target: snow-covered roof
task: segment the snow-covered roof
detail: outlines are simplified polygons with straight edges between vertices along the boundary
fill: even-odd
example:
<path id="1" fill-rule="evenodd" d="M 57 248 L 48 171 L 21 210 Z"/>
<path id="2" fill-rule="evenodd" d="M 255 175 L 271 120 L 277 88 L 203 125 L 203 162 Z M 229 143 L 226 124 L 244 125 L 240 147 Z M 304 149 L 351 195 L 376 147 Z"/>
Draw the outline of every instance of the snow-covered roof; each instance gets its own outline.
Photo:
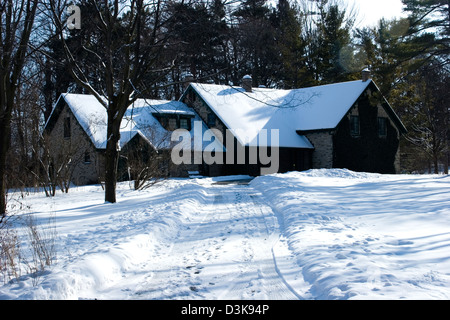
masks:
<path id="1" fill-rule="evenodd" d="M 209 106 L 229 129 L 236 132 L 235 136 L 243 145 L 256 145 L 258 133 L 263 129 L 278 129 L 280 147 L 314 148 L 307 138 L 298 134 L 297 131 L 305 131 L 327 129 L 332 129 L 336 127 L 358 98 L 372 81 L 364 82 L 360 80 L 313 87 L 289 90 L 262 88 L 252 88 L 252 92 L 246 92 L 243 88 L 223 85 L 191 83 L 191 86 Z"/>
<path id="2" fill-rule="evenodd" d="M 172 132 L 165 129 L 155 117 L 156 114 L 169 114 L 184 115 L 191 119 L 191 136 L 194 136 L 195 120 L 202 124 L 202 134 L 208 129 L 197 114 L 190 108 L 183 103 L 178 101 L 138 99 L 128 108 L 122 120 L 120 130 L 121 137 L 120 142 L 120 147 L 124 146 L 138 134 L 147 141 L 156 149 L 164 149 L 169 148 L 175 144 L 171 140 L 171 136 Z M 94 145 L 98 149 L 105 149 L 107 141 L 107 113 L 105 108 L 93 95 L 65 93 L 58 98 L 64 100 L 83 129 L 90 138 Z M 192 142 L 192 150 L 197 151 L 195 148 L 201 146 L 203 148 L 207 145 L 211 146 L 212 142 L 207 141 L 200 144 Z M 223 150 L 223 145 L 216 138 L 213 143 L 216 150 Z M 49 119 L 51 119 L 59 103 L 59 99 Z"/>
<path id="3" fill-rule="evenodd" d="M 155 114 L 173 114 L 194 116 L 196 115 L 195 111 L 190 108 L 185 104 L 179 101 L 160 100 L 148 99 L 137 99 L 131 107 L 138 108 L 145 107 L 150 113 Z"/>

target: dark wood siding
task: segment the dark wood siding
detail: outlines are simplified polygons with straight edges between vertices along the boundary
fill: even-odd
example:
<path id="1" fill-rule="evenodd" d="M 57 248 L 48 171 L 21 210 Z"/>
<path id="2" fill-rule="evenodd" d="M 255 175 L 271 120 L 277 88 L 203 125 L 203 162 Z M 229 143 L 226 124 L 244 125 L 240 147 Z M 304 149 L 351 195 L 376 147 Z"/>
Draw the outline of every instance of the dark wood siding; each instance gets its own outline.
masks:
<path id="1" fill-rule="evenodd" d="M 259 152 L 258 155 L 258 160 L 256 164 L 251 164 L 249 158 L 250 148 L 246 146 L 245 151 L 246 151 L 245 164 L 237 164 L 236 154 L 235 152 L 234 164 L 227 163 L 224 167 L 224 173 L 228 175 L 243 174 L 253 176 L 257 176 L 261 175 L 261 169 L 270 167 L 278 161 L 278 173 L 283 173 L 291 171 L 302 171 L 311 169 L 312 150 L 308 149 L 292 148 L 282 148 L 278 149 L 279 157 L 276 161 L 274 158 L 270 164 L 262 164 L 259 160 Z M 275 156 L 269 153 L 268 157 Z"/>
<path id="2" fill-rule="evenodd" d="M 359 119 L 360 130 L 359 135 L 352 134 L 352 128 L 349 116 L 344 117 L 339 125 L 333 138 L 333 167 L 338 168 L 346 168 L 350 170 L 363 172 L 390 173 L 396 173 L 395 160 L 399 145 L 399 133 L 396 127 L 393 126 L 391 121 L 386 121 L 386 136 L 380 136 L 378 128 L 379 107 L 376 105 L 386 103 L 381 100 L 377 91 L 373 93 L 369 92 L 364 93 L 358 100 L 355 106 Z"/>

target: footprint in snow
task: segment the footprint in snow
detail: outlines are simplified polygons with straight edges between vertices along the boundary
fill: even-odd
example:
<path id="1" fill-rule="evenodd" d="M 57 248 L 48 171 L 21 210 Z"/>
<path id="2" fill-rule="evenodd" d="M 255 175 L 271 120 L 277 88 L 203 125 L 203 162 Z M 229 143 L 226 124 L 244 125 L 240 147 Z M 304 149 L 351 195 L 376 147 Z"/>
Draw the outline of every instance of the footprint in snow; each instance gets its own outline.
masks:
<path id="1" fill-rule="evenodd" d="M 405 240 L 399 239 L 401 240 L 395 240 L 387 243 L 390 245 L 399 246 L 411 245 L 415 243 L 414 242 L 409 240 Z"/>
<path id="2" fill-rule="evenodd" d="M 346 258 L 348 257 L 343 254 L 340 253 L 335 256 L 337 259 L 343 260 L 341 259 L 348 259 Z"/>

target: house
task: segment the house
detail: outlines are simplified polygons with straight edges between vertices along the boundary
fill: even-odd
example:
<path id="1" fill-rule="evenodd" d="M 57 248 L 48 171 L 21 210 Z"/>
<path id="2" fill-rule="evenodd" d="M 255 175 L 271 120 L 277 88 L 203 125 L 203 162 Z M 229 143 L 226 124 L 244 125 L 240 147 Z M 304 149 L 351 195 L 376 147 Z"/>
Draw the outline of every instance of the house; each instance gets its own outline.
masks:
<path id="1" fill-rule="evenodd" d="M 197 128 L 201 137 L 208 129 L 198 116 L 195 111 L 178 101 L 138 99 L 128 109 L 122 121 L 120 132 L 121 136 L 120 143 L 119 178 L 125 180 L 134 179 L 132 169 L 140 171 L 152 164 L 157 174 L 166 174 L 170 176 L 188 176 L 190 172 L 200 172 L 210 175 L 218 175 L 221 171 L 221 165 L 209 165 L 202 163 L 190 163 L 175 165 L 170 160 L 170 154 L 175 142 L 171 141 L 172 132 L 178 129 L 184 129 L 194 137 L 194 132 Z M 43 135 L 53 162 L 70 166 L 71 170 L 70 174 L 72 182 L 79 185 L 97 183 L 104 180 L 104 161 L 107 139 L 107 115 L 106 110 L 93 95 L 64 93 L 59 97 L 45 126 Z M 206 145 L 214 144 L 216 150 L 224 150 L 218 140 L 197 143 L 192 138 L 190 149 L 190 157 L 194 158 L 196 153 L 201 153 Z"/>
<path id="2" fill-rule="evenodd" d="M 258 160 L 251 160 L 250 154 L 260 152 L 261 147 L 270 148 L 272 152 L 277 151 L 280 160 L 274 172 L 285 172 L 293 170 L 305 170 L 313 168 L 345 168 L 356 171 L 387 173 L 398 173 L 400 165 L 399 140 L 406 129 L 369 75 L 368 70 L 363 70 L 363 80 L 352 81 L 301 89 L 283 90 L 259 87 L 253 88 L 251 76 L 245 76 L 242 80 L 242 87 L 191 82 L 180 100 L 195 111 L 209 128 L 214 128 L 222 133 L 222 142 L 228 153 L 233 152 L 238 148 L 244 148 L 246 152 L 245 161 L 238 162 L 236 157 L 224 166 L 224 174 L 243 174 L 258 175 L 267 165 Z M 274 141 L 267 140 L 267 133 L 261 138 L 259 132 L 276 132 Z"/>
<path id="3" fill-rule="evenodd" d="M 235 86 L 189 82 L 182 97 L 177 101 L 139 99 L 129 107 L 122 121 L 120 145 L 119 178 L 125 180 L 134 179 L 143 168 L 153 167 L 156 174 L 182 177 L 194 172 L 209 176 L 237 174 L 257 175 L 277 172 L 300 171 L 315 168 L 345 168 L 356 171 L 387 173 L 397 173 L 400 167 L 399 139 L 407 130 L 365 70 L 362 80 L 352 81 L 301 89 L 285 90 L 252 86 L 251 76 L 244 76 L 241 87 Z M 103 180 L 106 143 L 106 110 L 92 95 L 63 93 L 59 98 L 45 126 L 44 135 L 53 162 L 67 164 L 71 169 L 72 181 L 78 184 L 96 183 Z"/>

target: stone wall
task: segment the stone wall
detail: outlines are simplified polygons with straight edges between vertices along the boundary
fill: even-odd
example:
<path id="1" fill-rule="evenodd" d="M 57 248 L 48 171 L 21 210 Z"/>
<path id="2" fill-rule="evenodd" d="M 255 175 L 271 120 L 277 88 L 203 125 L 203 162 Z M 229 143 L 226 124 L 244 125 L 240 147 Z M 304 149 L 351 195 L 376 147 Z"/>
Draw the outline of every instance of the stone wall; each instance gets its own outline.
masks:
<path id="1" fill-rule="evenodd" d="M 186 96 L 183 102 L 193 109 L 200 117 L 205 124 L 210 128 L 218 129 L 222 134 L 223 141 L 219 141 L 225 145 L 226 133 L 226 127 L 223 123 L 204 101 L 192 90 L 186 95 Z M 212 126 L 209 125 L 208 120 L 208 115 L 214 115 L 215 119 L 215 124 Z M 222 137 L 217 137 L 220 138 Z"/>
<path id="2" fill-rule="evenodd" d="M 311 142 L 315 149 L 312 154 L 312 169 L 327 168 L 333 168 L 333 140 L 330 131 L 323 131 L 321 132 L 315 132 L 306 134 L 307 139 Z"/>
<path id="3" fill-rule="evenodd" d="M 59 167 L 64 163 L 69 163 L 69 167 L 72 177 L 72 182 L 78 185 L 97 183 L 103 178 L 104 158 L 102 151 L 97 150 L 92 143 L 83 129 L 78 122 L 73 114 L 64 102 L 62 110 L 51 131 L 46 138 L 50 156 L 55 167 Z M 64 137 L 64 124 L 65 118 L 70 118 L 70 137 Z M 84 156 L 89 153 L 89 160 Z"/>

